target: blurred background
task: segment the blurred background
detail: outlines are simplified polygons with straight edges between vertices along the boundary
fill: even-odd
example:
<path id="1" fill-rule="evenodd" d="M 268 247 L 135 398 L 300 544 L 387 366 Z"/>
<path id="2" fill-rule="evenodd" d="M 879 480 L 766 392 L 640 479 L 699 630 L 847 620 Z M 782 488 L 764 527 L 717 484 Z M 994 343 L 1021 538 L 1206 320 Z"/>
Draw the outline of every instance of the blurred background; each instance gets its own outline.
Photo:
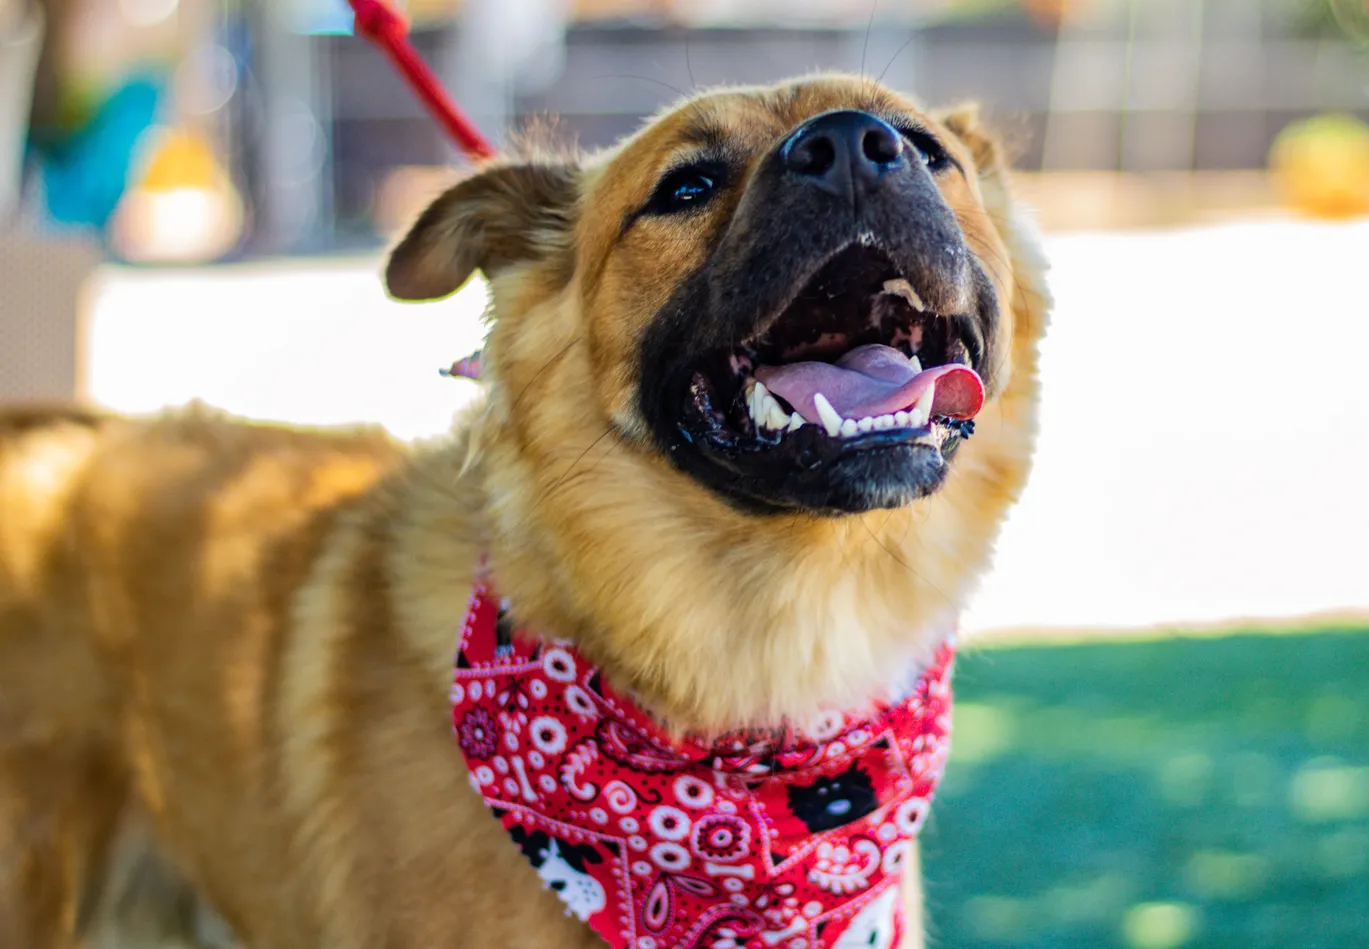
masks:
<path id="1" fill-rule="evenodd" d="M 1036 209 L 1052 264 L 1057 310 L 1043 356 L 1046 385 L 1038 468 L 965 625 L 984 645 L 961 660 L 956 759 L 925 843 L 937 944 L 948 947 L 1369 947 L 1369 402 L 1363 365 L 1369 335 L 1369 0 L 409 0 L 416 44 L 491 138 L 548 113 L 586 149 L 610 144 L 658 108 L 708 84 L 769 81 L 822 68 L 865 72 L 935 105 L 975 98 L 1012 147 L 1021 199 Z M 344 0 L 0 0 L 0 400 L 76 398 L 135 413 L 200 399 L 252 418 L 300 423 L 379 422 L 406 440 L 441 434 L 475 385 L 436 371 L 480 347 L 484 287 L 476 280 L 450 301 L 415 307 L 388 302 L 376 277 L 386 244 L 460 170 L 461 160 L 380 55 L 354 35 Z"/>

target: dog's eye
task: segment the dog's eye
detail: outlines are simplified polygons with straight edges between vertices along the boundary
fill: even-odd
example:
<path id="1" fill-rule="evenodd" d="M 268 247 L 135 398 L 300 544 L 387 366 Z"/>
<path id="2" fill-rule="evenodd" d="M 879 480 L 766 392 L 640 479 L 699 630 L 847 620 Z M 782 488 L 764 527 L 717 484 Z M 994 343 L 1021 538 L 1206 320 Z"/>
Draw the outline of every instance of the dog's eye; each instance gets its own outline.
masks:
<path id="1" fill-rule="evenodd" d="M 715 194 L 722 182 L 722 170 L 715 165 L 690 165 L 670 172 L 660 181 L 647 206 L 647 213 L 662 215 L 677 213 L 703 206 Z"/>
<path id="2" fill-rule="evenodd" d="M 906 127 L 899 130 L 913 148 L 925 166 L 932 172 L 938 172 L 952 165 L 952 160 L 942 144 L 932 135 L 920 129 Z"/>

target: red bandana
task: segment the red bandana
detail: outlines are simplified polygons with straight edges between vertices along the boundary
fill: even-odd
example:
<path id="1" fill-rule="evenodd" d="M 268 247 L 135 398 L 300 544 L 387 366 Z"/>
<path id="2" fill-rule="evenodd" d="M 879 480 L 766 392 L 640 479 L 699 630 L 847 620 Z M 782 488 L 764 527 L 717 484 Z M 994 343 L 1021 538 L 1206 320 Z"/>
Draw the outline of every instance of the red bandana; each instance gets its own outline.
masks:
<path id="1" fill-rule="evenodd" d="M 942 772 L 949 746 L 951 642 L 942 646 L 932 666 L 861 715 L 832 711 L 799 732 L 729 735 L 708 743 L 670 736 L 628 697 L 613 690 L 596 668 L 566 642 L 542 642 L 511 632 L 495 594 L 483 582 L 474 591 L 463 626 L 451 695 L 454 731 L 476 788 L 548 885 L 614 949 L 887 949 L 899 944 L 899 872 Z"/>

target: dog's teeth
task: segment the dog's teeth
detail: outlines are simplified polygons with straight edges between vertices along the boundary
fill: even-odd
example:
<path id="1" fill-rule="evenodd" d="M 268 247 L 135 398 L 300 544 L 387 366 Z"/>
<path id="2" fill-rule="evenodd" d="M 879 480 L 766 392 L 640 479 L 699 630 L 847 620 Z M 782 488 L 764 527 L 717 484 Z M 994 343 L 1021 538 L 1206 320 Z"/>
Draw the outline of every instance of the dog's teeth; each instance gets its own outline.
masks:
<path id="1" fill-rule="evenodd" d="M 916 355 L 914 355 L 908 358 L 915 374 L 923 371 L 920 361 Z"/>
<path id="2" fill-rule="evenodd" d="M 863 433 L 871 431 L 874 427 L 875 421 L 874 417 L 866 417 L 859 420 L 857 424 L 859 431 Z"/>
<path id="3" fill-rule="evenodd" d="M 874 419 L 874 427 L 878 430 L 887 430 L 895 426 L 895 420 L 893 415 L 883 415 Z"/>
<path id="4" fill-rule="evenodd" d="M 857 422 L 851 419 L 847 419 L 842 422 L 840 429 L 840 434 L 844 437 L 852 437 L 859 433 L 860 430 Z"/>
<path id="5" fill-rule="evenodd" d="M 898 411 L 894 416 L 895 424 L 901 427 L 907 427 L 910 423 L 910 417 L 908 411 Z"/>
<path id="6" fill-rule="evenodd" d="M 790 424 L 790 416 L 779 405 L 773 397 L 767 396 L 765 404 L 765 423 L 767 427 L 777 430 L 783 430 Z"/>
<path id="7" fill-rule="evenodd" d="M 786 415 L 783 423 L 775 424 L 772 412 L 778 415 L 784 415 L 778 404 L 763 383 L 756 381 L 749 397 L 749 408 L 752 418 L 758 427 L 781 428 L 789 421 Z"/>
<path id="8" fill-rule="evenodd" d="M 914 420 L 917 427 L 925 425 L 930 421 L 935 395 L 935 386 L 933 382 L 922 395 L 910 413 L 910 418 Z"/>
<path id="9" fill-rule="evenodd" d="M 840 433 L 843 426 L 843 420 L 823 394 L 815 393 L 813 398 L 815 407 L 821 421 L 829 436 L 835 437 Z"/>
<path id="10" fill-rule="evenodd" d="M 769 395 L 765 385 L 756 379 L 749 395 L 749 407 L 752 418 L 758 425 L 763 425 L 766 418 L 766 400 Z"/>
<path id="11" fill-rule="evenodd" d="M 788 427 L 788 431 L 792 432 L 797 430 L 807 423 L 800 413 L 794 412 L 791 418 Z"/>

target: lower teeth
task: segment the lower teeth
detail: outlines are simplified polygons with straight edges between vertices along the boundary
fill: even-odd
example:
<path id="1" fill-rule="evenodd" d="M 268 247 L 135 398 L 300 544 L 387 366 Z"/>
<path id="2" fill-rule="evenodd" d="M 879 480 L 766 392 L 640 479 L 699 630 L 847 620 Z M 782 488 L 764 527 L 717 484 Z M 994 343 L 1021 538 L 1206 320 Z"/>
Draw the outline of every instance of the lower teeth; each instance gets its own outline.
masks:
<path id="1" fill-rule="evenodd" d="M 852 437 L 872 431 L 880 431 L 898 428 L 921 429 L 929 424 L 933 391 L 929 390 L 912 410 L 874 417 L 850 419 L 841 417 L 821 393 L 815 394 L 815 402 L 822 426 L 831 437 Z M 781 432 L 794 432 L 808 423 L 797 411 L 791 414 L 784 411 L 762 383 L 753 380 L 746 395 L 749 412 L 758 429 Z M 961 423 L 973 431 L 973 423 Z"/>

